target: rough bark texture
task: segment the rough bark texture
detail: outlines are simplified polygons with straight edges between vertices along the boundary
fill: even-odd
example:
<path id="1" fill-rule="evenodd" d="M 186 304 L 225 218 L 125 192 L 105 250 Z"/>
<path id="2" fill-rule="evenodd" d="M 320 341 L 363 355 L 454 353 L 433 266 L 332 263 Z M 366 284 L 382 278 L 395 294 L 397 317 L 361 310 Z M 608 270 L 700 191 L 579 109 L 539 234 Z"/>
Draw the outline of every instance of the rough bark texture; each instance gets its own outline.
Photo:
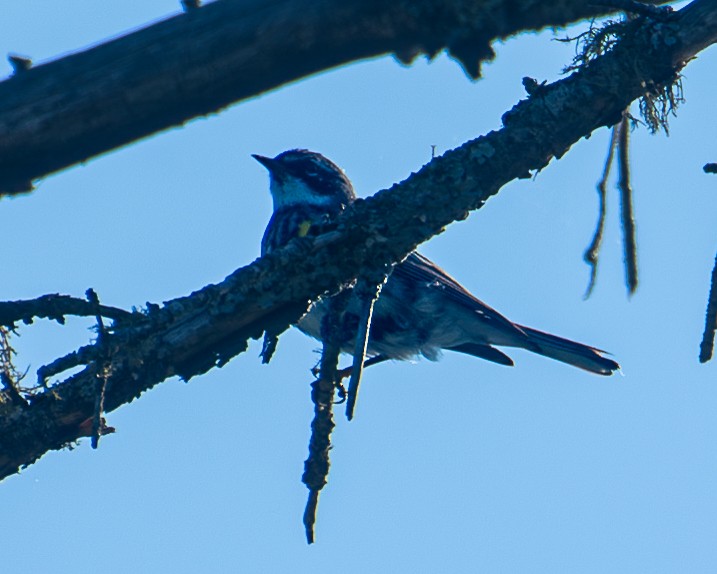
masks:
<path id="1" fill-rule="evenodd" d="M 32 190 L 32 181 L 164 129 L 175 126 L 308 75 L 352 61 L 392 53 L 405 62 L 422 53 L 434 55 L 445 48 L 462 63 L 469 75 L 478 76 L 481 62 L 494 56 L 489 43 L 522 31 L 564 25 L 609 11 L 581 0 L 538 1 L 532 0 L 233 0 L 219 0 L 103 44 L 27 70 L 21 70 L 0 84 L 0 195 Z"/>
<path id="2" fill-rule="evenodd" d="M 666 22 L 631 21 L 617 47 L 566 79 L 533 91 L 533 95 L 504 115 L 504 128 L 468 142 L 436 159 L 403 182 L 366 200 L 358 200 L 337 222 L 335 228 L 315 238 L 296 239 L 286 247 L 234 272 L 223 282 L 149 310 L 144 320 L 120 328 L 104 337 L 104 347 L 95 355 L 104 359 L 90 363 L 86 369 L 31 400 L 29 405 L 19 404 L 0 392 L 0 479 L 14 473 L 49 451 L 90 433 L 87 421 L 93 418 L 100 372 L 107 378 L 105 408 L 109 412 L 174 374 L 186 379 L 223 364 L 246 348 L 247 339 L 297 320 L 309 300 L 326 291 L 332 292 L 367 268 L 396 261 L 451 222 L 465 217 L 469 210 L 479 208 L 508 181 L 528 175 L 566 152 L 572 144 L 601 126 L 614 124 L 628 104 L 654 85 L 671 82 L 687 59 L 717 39 L 717 0 L 697 0 Z"/>

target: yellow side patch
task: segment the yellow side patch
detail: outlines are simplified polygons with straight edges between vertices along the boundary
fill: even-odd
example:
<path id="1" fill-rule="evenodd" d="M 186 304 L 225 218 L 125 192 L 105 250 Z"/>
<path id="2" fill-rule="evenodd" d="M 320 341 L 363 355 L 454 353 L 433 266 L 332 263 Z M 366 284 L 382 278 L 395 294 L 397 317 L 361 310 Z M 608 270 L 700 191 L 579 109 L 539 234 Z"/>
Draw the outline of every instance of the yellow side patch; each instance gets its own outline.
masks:
<path id="1" fill-rule="evenodd" d="M 311 221 L 307 220 L 302 222 L 299 226 L 297 236 L 300 237 L 305 237 L 308 233 L 311 227 Z"/>

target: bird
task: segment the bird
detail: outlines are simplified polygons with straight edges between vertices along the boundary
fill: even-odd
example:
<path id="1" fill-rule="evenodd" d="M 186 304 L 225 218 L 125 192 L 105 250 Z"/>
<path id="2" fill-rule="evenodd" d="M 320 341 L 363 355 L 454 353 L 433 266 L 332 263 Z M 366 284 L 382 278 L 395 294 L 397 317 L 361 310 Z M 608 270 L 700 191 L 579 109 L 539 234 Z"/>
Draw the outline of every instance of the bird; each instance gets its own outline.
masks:
<path id="1" fill-rule="evenodd" d="M 454 278 L 426 257 L 415 251 L 393 268 L 374 305 L 366 352 L 369 358 L 380 360 L 412 360 L 422 356 L 429 360 L 438 360 L 444 351 L 455 351 L 506 366 L 514 366 L 513 360 L 497 346 L 524 349 L 599 375 L 610 375 L 621 368 L 619 364 L 607 356 L 605 351 L 513 322 L 474 296 Z M 251 154 L 269 173 L 273 212 L 262 238 L 260 254 L 264 255 L 281 248 L 294 238 L 306 236 L 332 221 L 356 199 L 352 183 L 341 168 L 320 153 L 303 149 L 291 149 L 273 157 Z M 361 298 L 353 291 L 341 318 L 341 352 L 353 353 L 361 309 Z M 324 296 L 313 302 L 296 326 L 304 333 L 320 341 L 322 322 L 328 311 L 330 297 Z"/>

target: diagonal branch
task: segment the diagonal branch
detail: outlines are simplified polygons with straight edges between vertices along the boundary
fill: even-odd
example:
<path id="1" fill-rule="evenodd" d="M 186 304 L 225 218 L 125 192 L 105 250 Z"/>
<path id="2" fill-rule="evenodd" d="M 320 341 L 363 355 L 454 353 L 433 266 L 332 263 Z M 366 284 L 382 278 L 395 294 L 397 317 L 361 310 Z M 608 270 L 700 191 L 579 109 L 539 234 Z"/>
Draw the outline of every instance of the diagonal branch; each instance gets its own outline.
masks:
<path id="1" fill-rule="evenodd" d="M 105 336 L 105 356 L 111 357 L 104 407 L 107 413 L 139 396 L 142 392 L 175 374 L 187 379 L 224 364 L 247 347 L 248 338 L 259 338 L 265 329 L 276 334 L 306 311 L 307 302 L 323 292 L 331 292 L 368 270 L 400 260 L 423 241 L 436 234 L 453 221 L 465 218 L 470 210 L 479 208 L 506 183 L 545 167 L 553 157 L 562 156 L 572 144 L 599 127 L 616 123 L 630 102 L 657 85 L 672 82 L 684 62 L 717 38 L 717 0 L 696 0 L 667 24 L 636 20 L 626 23 L 625 34 L 613 50 L 562 81 L 544 87 L 503 116 L 504 128 L 471 141 L 433 161 L 401 183 L 366 200 L 358 200 L 336 221 L 335 228 L 315 238 L 303 237 L 231 274 L 222 282 L 148 310 L 146 321 L 139 325 L 129 325 Z M 0 392 L 0 478 L 4 478 L 50 451 L 88 434 L 86 422 L 95 413 L 96 369 L 94 365 L 53 386 L 51 391 L 32 398 L 27 407 L 4 400 Z"/>
<path id="2" fill-rule="evenodd" d="M 493 57 L 490 42 L 523 31 L 559 26 L 606 13 L 610 9 L 591 6 L 583 0 L 536 2 L 529 0 L 389 0 L 383 1 L 345 0 L 219 0 L 91 48 L 35 67 L 16 67 L 15 75 L 0 83 L 0 195 L 31 191 L 32 181 L 154 133 L 218 111 L 227 106 L 320 71 L 362 59 L 393 53 L 406 64 L 423 52 L 431 57 L 446 48 L 472 76 L 479 76 L 480 63 Z"/>

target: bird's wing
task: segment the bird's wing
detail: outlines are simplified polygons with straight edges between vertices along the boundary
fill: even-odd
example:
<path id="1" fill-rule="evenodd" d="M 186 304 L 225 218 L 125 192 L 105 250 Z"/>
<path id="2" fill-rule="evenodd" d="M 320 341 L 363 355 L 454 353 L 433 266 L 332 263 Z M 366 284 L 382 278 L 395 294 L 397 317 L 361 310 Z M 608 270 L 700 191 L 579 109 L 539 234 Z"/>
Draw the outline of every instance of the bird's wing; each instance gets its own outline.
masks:
<path id="1" fill-rule="evenodd" d="M 430 260 L 417 252 L 413 252 L 400 264 L 395 267 L 393 274 L 421 282 L 428 288 L 440 289 L 447 298 L 479 314 L 483 320 L 513 333 L 517 336 L 524 339 L 528 338 L 524 331 L 517 325 L 475 297 L 457 281 Z"/>

